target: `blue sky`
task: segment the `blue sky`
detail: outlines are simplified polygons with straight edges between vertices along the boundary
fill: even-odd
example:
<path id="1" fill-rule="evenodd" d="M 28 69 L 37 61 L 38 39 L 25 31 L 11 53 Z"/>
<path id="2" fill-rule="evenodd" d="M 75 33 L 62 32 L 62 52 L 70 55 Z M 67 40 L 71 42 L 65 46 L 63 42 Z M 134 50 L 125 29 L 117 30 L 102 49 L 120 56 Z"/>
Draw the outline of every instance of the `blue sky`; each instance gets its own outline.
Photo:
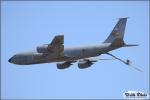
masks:
<path id="1" fill-rule="evenodd" d="M 72 99 L 108 99 L 113 98 L 122 99 L 124 91 L 133 90 L 137 90 L 149 93 L 149 10 L 148 12 L 149 5 L 148 1 L 106 1 L 108 2 L 100 1 L 70 1 L 53 1 L 49 2 L 45 1 L 29 1 L 21 1 L 23 2 L 15 1 L 11 2 L 7 1 L 3 1 L 1 5 L 1 66 L 1 90 L 3 99 Z M 113 54 L 125 60 L 130 59 L 136 67 L 137 66 L 145 72 L 141 73 L 127 66 L 116 60 L 112 61 L 101 61 L 97 62 L 91 67 L 87 69 L 82 70 L 78 68 L 76 63 L 69 68 L 64 70 L 58 70 L 56 67 L 56 63 L 43 64 L 23 66 L 11 64 L 7 60 L 16 53 L 22 52 L 24 51 L 35 50 L 36 46 L 48 43 L 50 43 L 54 36 L 60 34 L 65 34 L 65 47 L 83 45 L 95 44 L 103 42 L 110 33 L 112 29 L 120 17 L 130 17 L 127 22 L 126 33 L 124 39 L 126 43 L 130 43 L 141 44 L 137 47 L 126 48 L 122 48 L 111 52 Z M 112 58 L 106 55 L 103 55 L 98 58 Z"/>

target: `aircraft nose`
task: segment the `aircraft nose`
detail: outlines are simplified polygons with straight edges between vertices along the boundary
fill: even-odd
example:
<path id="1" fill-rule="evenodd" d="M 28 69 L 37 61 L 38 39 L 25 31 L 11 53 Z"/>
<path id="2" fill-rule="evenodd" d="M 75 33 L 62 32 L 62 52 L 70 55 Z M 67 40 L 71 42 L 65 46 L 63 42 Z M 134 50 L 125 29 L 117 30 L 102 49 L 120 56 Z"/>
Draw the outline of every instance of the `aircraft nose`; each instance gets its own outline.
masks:
<path id="1" fill-rule="evenodd" d="M 11 58 L 7 61 L 11 63 L 12 62 L 12 58 Z"/>

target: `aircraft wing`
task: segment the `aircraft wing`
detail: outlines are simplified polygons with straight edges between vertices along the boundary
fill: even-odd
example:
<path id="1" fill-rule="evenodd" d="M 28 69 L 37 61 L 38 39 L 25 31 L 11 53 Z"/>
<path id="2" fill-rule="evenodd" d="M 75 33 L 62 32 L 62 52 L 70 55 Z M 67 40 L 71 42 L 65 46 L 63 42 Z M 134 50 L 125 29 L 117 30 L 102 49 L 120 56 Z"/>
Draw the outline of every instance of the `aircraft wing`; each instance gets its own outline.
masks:
<path id="1" fill-rule="evenodd" d="M 57 35 L 57 37 L 56 35 L 50 44 L 51 45 L 63 45 L 64 43 L 64 35 Z"/>
<path id="2" fill-rule="evenodd" d="M 96 62 L 100 60 L 116 60 L 114 59 L 103 58 L 91 57 L 90 58 L 86 58 L 78 60 L 80 61 L 84 60 L 85 61 Z"/>
<path id="3" fill-rule="evenodd" d="M 99 60 L 115 60 L 113 59 L 103 59 L 91 57 L 90 58 L 86 58 L 72 61 L 66 61 L 57 63 L 57 69 L 64 69 L 68 68 L 72 65 L 74 64 L 72 63 L 78 62 L 78 67 L 81 69 L 87 68 L 91 66 L 93 63 L 98 61 Z"/>
<path id="4" fill-rule="evenodd" d="M 100 60 L 114 60 L 112 59 L 104 59 L 96 58 L 90 57 L 92 58 L 88 58 L 80 59 L 78 63 L 78 67 L 81 69 L 88 68 L 89 67 L 96 62 Z"/>
<path id="5" fill-rule="evenodd" d="M 52 52 L 59 54 L 57 55 L 62 54 L 60 53 L 64 51 L 64 44 L 63 46 L 64 42 L 64 35 L 59 35 L 55 36 L 51 43 L 48 45 L 48 49 L 51 53 Z"/>

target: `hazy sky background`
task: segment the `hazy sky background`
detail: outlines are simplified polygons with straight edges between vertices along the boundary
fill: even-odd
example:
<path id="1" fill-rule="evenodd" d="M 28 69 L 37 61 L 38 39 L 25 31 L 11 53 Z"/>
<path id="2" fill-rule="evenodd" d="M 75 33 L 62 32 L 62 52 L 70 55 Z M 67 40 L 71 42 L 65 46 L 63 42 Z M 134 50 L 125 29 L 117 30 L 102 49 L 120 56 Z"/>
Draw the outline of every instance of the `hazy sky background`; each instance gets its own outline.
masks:
<path id="1" fill-rule="evenodd" d="M 17 1 L 9 2 L 3 0 L 1 10 L 1 57 L 1 82 L 2 98 L 5 99 L 48 99 L 79 99 L 116 98 L 123 98 L 123 93 L 128 90 L 141 91 L 149 93 L 149 22 L 149 10 L 148 12 L 149 5 L 149 1 L 106 1 L 108 2 L 100 1 L 101 2 L 95 1 L 55 1 L 57 2 L 51 1 L 52 2 L 42 1 L 30 1 L 32 2 L 24 1 L 21 2 Z M 114 26 L 117 22 L 119 17 L 130 17 L 127 22 L 126 33 L 124 39 L 126 43 L 130 43 L 141 44 L 137 47 L 122 48 L 111 52 L 113 54 L 125 60 L 130 59 L 134 65 L 138 67 L 145 72 L 141 73 L 131 68 L 116 60 L 110 61 L 102 61 L 96 62 L 91 68 L 79 70 L 76 63 L 69 68 L 64 70 L 58 70 L 56 67 L 56 63 L 43 64 L 23 66 L 12 64 L 8 62 L 8 59 L 16 53 L 23 52 L 21 51 L 35 50 L 36 46 L 48 43 L 50 43 L 54 36 L 60 34 L 64 34 L 65 38 L 65 47 L 83 45 L 95 44 L 103 42 L 110 33 Z M 111 58 L 111 56 L 103 55 L 98 58 Z"/>

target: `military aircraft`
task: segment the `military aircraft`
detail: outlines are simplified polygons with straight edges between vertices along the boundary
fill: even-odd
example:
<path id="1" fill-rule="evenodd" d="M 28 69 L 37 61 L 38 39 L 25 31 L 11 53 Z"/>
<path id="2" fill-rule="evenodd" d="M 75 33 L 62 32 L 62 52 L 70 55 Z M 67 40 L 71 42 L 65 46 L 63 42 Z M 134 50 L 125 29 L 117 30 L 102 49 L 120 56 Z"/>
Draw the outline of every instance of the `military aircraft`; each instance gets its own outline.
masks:
<path id="1" fill-rule="evenodd" d="M 125 30 L 127 19 L 128 18 L 119 18 L 119 20 L 108 37 L 105 41 L 96 45 L 91 45 L 76 47 L 68 48 L 64 48 L 64 35 L 59 35 L 55 36 L 51 43 L 40 46 L 39 45 L 36 49 L 36 52 L 32 52 L 20 53 L 16 54 L 8 60 L 11 63 L 21 65 L 26 65 L 35 64 L 46 63 L 57 62 L 57 68 L 60 69 L 64 69 L 70 67 L 73 63 L 78 62 L 78 67 L 81 69 L 87 68 L 99 60 L 110 60 L 108 59 L 94 59 L 92 58 L 102 54 L 106 54 L 109 55 L 125 64 L 131 66 L 131 64 L 130 60 L 128 60 L 124 61 L 108 52 L 122 47 L 139 46 L 135 44 L 126 44 L 123 39 L 124 37 Z M 141 70 L 135 67 L 132 68 L 134 68 L 140 71 L 142 71 Z"/>

